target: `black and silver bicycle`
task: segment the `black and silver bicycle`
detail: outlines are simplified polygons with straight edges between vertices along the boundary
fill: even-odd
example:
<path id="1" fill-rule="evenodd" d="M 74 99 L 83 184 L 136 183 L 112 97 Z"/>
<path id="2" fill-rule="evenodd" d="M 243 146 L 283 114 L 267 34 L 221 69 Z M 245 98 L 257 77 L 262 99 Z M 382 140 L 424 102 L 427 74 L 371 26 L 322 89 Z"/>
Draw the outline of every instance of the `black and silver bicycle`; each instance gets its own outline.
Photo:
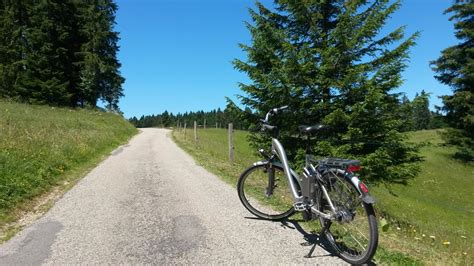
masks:
<path id="1" fill-rule="evenodd" d="M 286 109 L 285 107 L 271 109 L 262 121 L 262 131 L 272 134 L 272 143 L 271 152 L 267 152 L 263 149 L 258 150 L 265 160 L 256 162 L 241 174 L 237 186 L 239 198 L 245 207 L 253 214 L 263 219 L 274 220 L 279 220 L 289 217 L 297 211 L 302 212 L 305 220 L 318 220 L 322 228 L 319 235 L 326 238 L 334 252 L 343 259 L 352 264 L 362 264 L 367 262 L 374 256 L 378 243 L 378 237 L 377 224 L 373 206 L 375 199 L 370 195 L 367 186 L 354 174 L 361 169 L 359 160 L 335 158 L 329 158 L 318 160 L 312 159 L 310 137 L 325 129 L 325 125 L 305 126 L 299 126 L 300 133 L 306 137 L 306 164 L 300 176 L 290 168 L 284 148 L 278 139 L 279 132 L 277 127 L 269 124 L 270 117 Z"/>

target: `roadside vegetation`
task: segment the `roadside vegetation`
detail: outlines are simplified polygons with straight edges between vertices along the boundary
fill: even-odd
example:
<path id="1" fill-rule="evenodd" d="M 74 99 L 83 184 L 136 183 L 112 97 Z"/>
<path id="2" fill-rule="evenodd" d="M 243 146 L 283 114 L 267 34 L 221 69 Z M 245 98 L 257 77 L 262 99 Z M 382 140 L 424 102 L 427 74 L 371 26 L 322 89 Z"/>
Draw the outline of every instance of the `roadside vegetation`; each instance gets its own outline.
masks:
<path id="1" fill-rule="evenodd" d="M 474 165 L 453 159 L 456 149 L 444 146 L 438 130 L 422 130 L 424 131 L 408 132 L 409 137 L 408 142 L 424 145 L 420 150 L 423 160 L 419 163 L 421 169 L 420 174 L 406 185 L 398 184 L 381 184 L 370 188 L 378 201 L 376 205 L 379 220 L 380 234 L 380 246 L 374 260 L 379 263 L 420 264 L 453 264 L 467 264 L 474 259 L 472 241 L 474 222 L 474 195 L 472 191 L 471 179 L 474 173 Z M 185 138 L 182 130 L 174 130 L 173 136 L 178 145 L 193 156 L 201 165 L 234 186 L 241 172 L 251 165 L 251 163 L 260 159 L 248 142 L 248 131 L 235 131 L 234 139 L 235 147 L 235 159 L 233 164 L 229 164 L 227 145 L 227 131 L 220 129 L 199 129 L 197 145 L 194 141 L 192 131 L 188 130 Z M 312 229 L 315 224 L 305 224 Z"/>
<path id="2" fill-rule="evenodd" d="M 7 237 L 8 232 L 7 224 L 17 220 L 25 212 L 34 207 L 34 201 L 49 192 L 54 188 L 66 189 L 70 187 L 90 169 L 119 145 L 123 144 L 133 136 L 137 131 L 130 123 L 118 115 L 96 110 L 58 108 L 46 106 L 30 105 L 0 101 L 0 232 L 3 238 Z"/>

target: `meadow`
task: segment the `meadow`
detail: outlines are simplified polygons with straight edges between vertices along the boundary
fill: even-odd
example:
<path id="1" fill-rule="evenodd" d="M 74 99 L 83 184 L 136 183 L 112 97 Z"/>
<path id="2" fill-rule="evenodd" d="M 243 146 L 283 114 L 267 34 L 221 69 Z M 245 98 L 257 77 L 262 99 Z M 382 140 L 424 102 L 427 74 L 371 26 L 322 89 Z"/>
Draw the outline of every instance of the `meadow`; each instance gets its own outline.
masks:
<path id="1" fill-rule="evenodd" d="M 0 237 L 4 240 L 13 234 L 8 225 L 17 220 L 26 212 L 35 207 L 35 200 L 49 193 L 54 188 L 61 187 L 63 190 L 69 188 L 89 170 L 114 149 L 131 138 L 137 131 L 130 123 L 118 115 L 96 110 L 60 108 L 45 106 L 30 105 L 0 101 Z"/>
<path id="2" fill-rule="evenodd" d="M 474 234 L 474 186 L 471 182 L 474 175 L 474 165 L 460 162 L 451 158 L 455 151 L 453 147 L 445 146 L 436 130 L 428 130 L 407 133 L 407 142 L 422 144 L 420 151 L 422 157 L 420 174 L 406 185 L 394 184 L 380 184 L 370 188 L 372 193 L 377 199 L 376 207 L 379 220 L 380 246 L 375 257 L 375 262 L 385 264 L 434 264 L 444 263 L 468 264 L 474 260 L 472 238 Z M 241 172 L 250 166 L 252 162 L 261 159 L 256 153 L 256 149 L 250 146 L 247 139 L 248 132 L 236 130 L 234 135 L 235 159 L 232 165 L 229 161 L 227 131 L 223 129 L 198 129 L 198 143 L 195 142 L 192 130 L 188 130 L 185 135 L 183 130 L 174 130 L 173 136 L 178 145 L 189 153 L 204 167 L 234 186 Z"/>

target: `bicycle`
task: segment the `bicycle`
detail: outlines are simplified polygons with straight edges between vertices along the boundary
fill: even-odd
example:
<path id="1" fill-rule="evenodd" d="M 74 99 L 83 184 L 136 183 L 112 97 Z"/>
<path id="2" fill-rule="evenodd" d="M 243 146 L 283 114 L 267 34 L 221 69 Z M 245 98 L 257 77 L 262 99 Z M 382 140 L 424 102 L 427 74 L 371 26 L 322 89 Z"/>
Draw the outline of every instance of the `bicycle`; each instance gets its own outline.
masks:
<path id="1" fill-rule="evenodd" d="M 377 248 L 378 242 L 378 234 L 376 218 L 373 206 L 375 199 L 370 195 L 367 187 L 354 173 L 361 169 L 360 161 L 340 158 L 327 158 L 319 160 L 314 160 L 311 154 L 311 136 L 326 129 L 325 125 L 305 126 L 299 126 L 300 133 L 306 136 L 305 166 L 300 177 L 294 170 L 290 168 L 284 148 L 278 139 L 279 135 L 279 128 L 269 124 L 270 117 L 288 108 L 284 107 L 271 109 L 262 121 L 262 131 L 272 135 L 272 143 L 271 154 L 262 149 L 258 151 L 265 159 L 255 163 L 241 174 L 237 186 L 238 194 L 242 203 L 251 213 L 260 218 L 268 220 L 281 220 L 287 218 L 297 212 L 302 212 L 304 220 L 318 220 L 322 228 L 319 235 L 326 238 L 334 252 L 345 261 L 352 264 L 364 264 L 371 260 Z"/>

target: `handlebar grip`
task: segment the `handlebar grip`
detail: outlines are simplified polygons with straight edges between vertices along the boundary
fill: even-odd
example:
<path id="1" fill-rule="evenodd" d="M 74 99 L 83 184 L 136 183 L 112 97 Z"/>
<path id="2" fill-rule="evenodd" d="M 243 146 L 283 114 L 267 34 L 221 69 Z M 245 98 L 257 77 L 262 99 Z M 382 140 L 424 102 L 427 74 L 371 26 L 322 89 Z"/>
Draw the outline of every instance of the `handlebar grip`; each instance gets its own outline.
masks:
<path id="1" fill-rule="evenodd" d="M 275 114 L 281 111 L 288 109 L 289 106 L 287 105 L 285 106 L 283 106 L 278 108 L 274 108 L 273 111 Z"/>
<path id="2" fill-rule="evenodd" d="M 263 124 L 262 126 L 262 130 L 265 131 L 273 131 L 278 128 L 275 126 L 270 125 L 266 124 Z"/>

